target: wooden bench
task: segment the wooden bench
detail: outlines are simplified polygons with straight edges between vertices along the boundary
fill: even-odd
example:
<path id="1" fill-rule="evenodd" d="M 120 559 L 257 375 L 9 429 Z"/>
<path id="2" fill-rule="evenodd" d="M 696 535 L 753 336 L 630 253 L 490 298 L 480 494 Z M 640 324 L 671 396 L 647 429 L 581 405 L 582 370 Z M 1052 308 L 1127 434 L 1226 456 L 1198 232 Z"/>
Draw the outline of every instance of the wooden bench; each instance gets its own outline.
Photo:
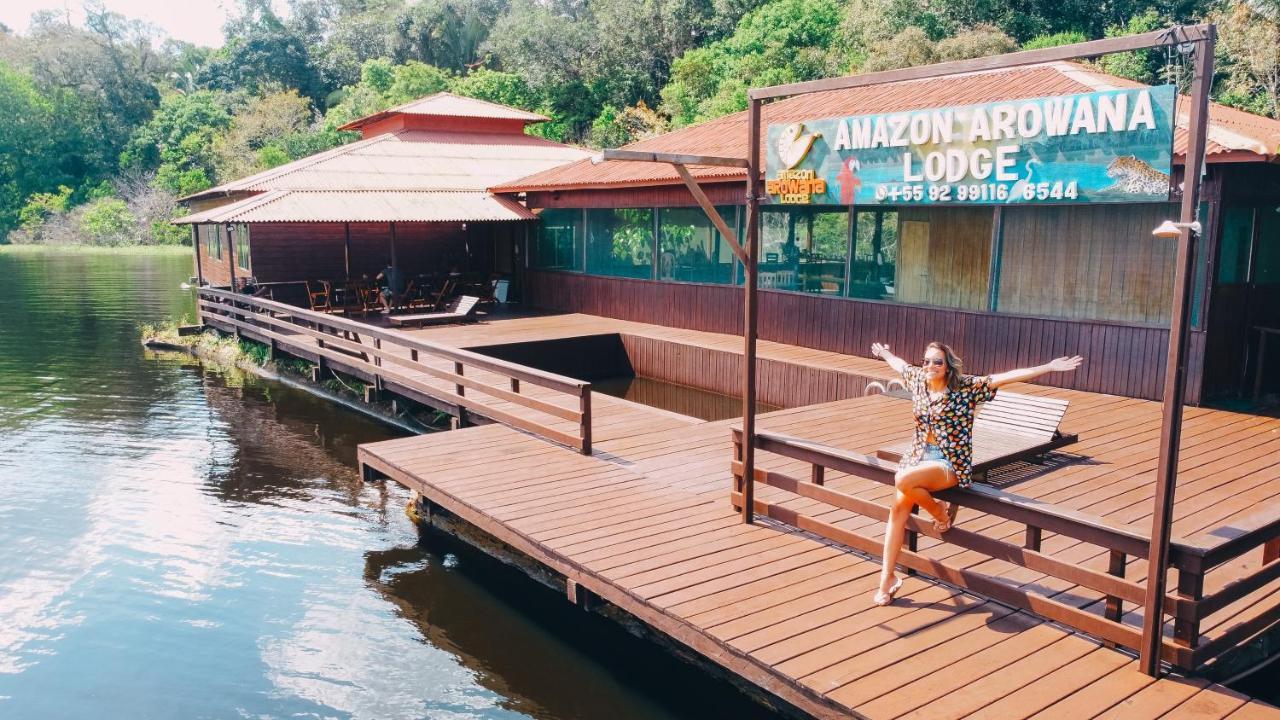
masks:
<path id="1" fill-rule="evenodd" d="M 994 399 L 982 405 L 975 416 L 973 430 L 973 478 L 978 481 L 984 480 L 987 471 L 1019 460 L 1038 457 L 1053 449 L 1076 442 L 1078 435 L 1061 433 L 1059 426 L 1069 404 L 1066 400 L 999 391 Z M 876 457 L 898 463 L 910 450 L 912 441 L 905 441 L 877 450 Z"/>
<path id="2" fill-rule="evenodd" d="M 475 321 L 479 298 L 474 296 L 461 296 L 453 301 L 447 310 L 442 312 L 397 316 L 389 316 L 388 320 L 391 325 L 399 327 L 410 325 L 422 326 L 432 324 L 443 324 Z"/>

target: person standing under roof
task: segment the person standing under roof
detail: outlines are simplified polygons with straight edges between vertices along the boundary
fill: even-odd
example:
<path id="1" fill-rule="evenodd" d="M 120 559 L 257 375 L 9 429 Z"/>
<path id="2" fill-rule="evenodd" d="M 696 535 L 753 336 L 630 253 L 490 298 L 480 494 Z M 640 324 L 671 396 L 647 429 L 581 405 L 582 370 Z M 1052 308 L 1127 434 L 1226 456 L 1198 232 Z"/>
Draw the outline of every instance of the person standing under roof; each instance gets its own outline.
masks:
<path id="1" fill-rule="evenodd" d="M 1009 383 L 1027 381 L 1050 372 L 1069 372 L 1079 367 L 1083 361 L 1081 356 L 1061 357 L 1043 365 L 986 376 L 962 375 L 962 361 L 947 344 L 935 341 L 927 345 L 921 366 L 912 365 L 893 354 L 885 344 L 873 343 L 871 352 L 900 374 L 912 397 L 915 428 L 911 451 L 903 459 L 895 476 L 895 496 L 886 530 L 879 587 L 873 598 L 874 605 L 883 606 L 891 603 L 902 582 L 893 572 L 904 540 L 905 521 L 916 504 L 935 518 L 934 529 L 940 534 L 949 530 L 955 518 L 957 508 L 953 504 L 933 499 L 932 493 L 958 486 L 967 487 L 971 484 L 972 430 L 976 405 L 993 399 L 998 388 Z"/>

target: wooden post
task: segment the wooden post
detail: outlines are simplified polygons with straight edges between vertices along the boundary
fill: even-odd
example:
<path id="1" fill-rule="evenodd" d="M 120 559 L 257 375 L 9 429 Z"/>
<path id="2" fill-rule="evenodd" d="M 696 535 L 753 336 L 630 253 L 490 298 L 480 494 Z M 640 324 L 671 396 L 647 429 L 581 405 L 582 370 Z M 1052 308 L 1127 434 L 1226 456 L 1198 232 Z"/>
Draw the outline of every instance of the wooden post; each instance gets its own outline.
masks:
<path id="1" fill-rule="evenodd" d="M 1194 240 L 1191 230 L 1184 226 L 1178 241 L 1173 289 L 1173 303 L 1163 393 L 1162 427 L 1159 450 L 1145 601 L 1142 640 L 1140 650 L 1140 670 L 1154 678 L 1159 676 L 1170 538 L 1174 502 L 1186 372 L 1188 310 L 1190 305 Z M 1216 28 L 1210 24 L 1203 39 L 1195 47 L 1195 72 L 1192 89 L 1180 220 L 1185 223 L 1193 222 L 1198 211 L 1201 177 L 1205 147 L 1209 90 L 1212 83 Z"/>
<path id="2" fill-rule="evenodd" d="M 1178 573 L 1178 585 L 1177 590 L 1179 598 L 1196 602 L 1203 599 L 1203 592 L 1204 576 L 1203 572 L 1192 572 L 1180 567 Z M 1200 626 L 1199 618 L 1188 618 L 1176 617 L 1174 624 L 1174 642 L 1185 647 L 1194 648 L 1198 645 Z"/>
<path id="3" fill-rule="evenodd" d="M 204 284 L 203 280 L 202 265 L 200 254 L 199 235 L 199 229 L 197 225 L 191 224 L 191 233 L 195 258 L 196 284 L 195 324 L 199 325 L 202 324 L 202 319 L 200 307 L 200 290 Z"/>
<path id="4" fill-rule="evenodd" d="M 582 443 L 581 453 L 585 455 L 592 455 L 592 406 L 591 397 L 592 391 L 589 385 L 582 390 L 580 397 L 580 412 L 581 416 L 580 425 L 580 432 Z"/>
<path id="5" fill-rule="evenodd" d="M 225 225 L 226 233 L 226 237 L 228 248 L 228 253 L 230 277 L 230 289 L 232 293 L 236 292 L 235 262 L 234 243 L 232 234 L 233 230 L 232 224 L 228 223 Z"/>
<path id="6" fill-rule="evenodd" d="M 1042 529 L 1034 526 L 1028 525 L 1025 530 L 1024 547 L 1033 551 L 1039 552 L 1041 548 L 1042 538 Z"/>
<path id="7" fill-rule="evenodd" d="M 742 430 L 743 434 L 743 504 L 741 512 L 744 523 L 753 523 L 754 517 L 755 428 L 757 317 L 758 313 L 757 294 L 759 243 L 759 220 L 761 100 L 752 98 L 749 105 L 748 124 L 747 192 L 746 205 L 748 214 L 745 239 L 744 328 L 743 410 Z"/>
<path id="8" fill-rule="evenodd" d="M 344 223 L 344 264 L 346 281 L 351 282 L 350 249 L 351 236 L 350 231 L 350 223 Z"/>
<path id="9" fill-rule="evenodd" d="M 454 362 L 454 373 L 460 376 L 464 375 L 464 365 L 460 362 Z M 460 396 L 465 396 L 466 389 L 464 385 L 459 384 L 455 384 L 455 393 Z"/>
<path id="10" fill-rule="evenodd" d="M 392 268 L 398 268 L 397 261 L 396 232 L 395 222 L 389 223 L 390 241 L 390 264 Z"/>

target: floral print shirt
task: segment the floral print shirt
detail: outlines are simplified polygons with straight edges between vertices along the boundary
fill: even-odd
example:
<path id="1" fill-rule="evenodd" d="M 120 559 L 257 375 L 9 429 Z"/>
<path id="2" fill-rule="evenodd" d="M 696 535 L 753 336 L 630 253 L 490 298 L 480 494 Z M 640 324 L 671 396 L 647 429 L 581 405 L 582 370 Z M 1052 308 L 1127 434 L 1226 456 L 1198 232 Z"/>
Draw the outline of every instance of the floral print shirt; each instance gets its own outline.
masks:
<path id="1" fill-rule="evenodd" d="M 912 396 L 915 429 L 911 451 L 904 464 L 913 465 L 921 462 L 927 438 L 931 431 L 941 452 L 953 469 L 961 487 L 970 486 L 972 479 L 972 430 L 976 406 L 995 397 L 997 389 L 991 385 L 991 376 L 962 376 L 959 389 L 947 390 L 940 398 L 931 400 L 924 371 L 920 366 L 910 365 L 902 372 L 904 384 Z"/>

